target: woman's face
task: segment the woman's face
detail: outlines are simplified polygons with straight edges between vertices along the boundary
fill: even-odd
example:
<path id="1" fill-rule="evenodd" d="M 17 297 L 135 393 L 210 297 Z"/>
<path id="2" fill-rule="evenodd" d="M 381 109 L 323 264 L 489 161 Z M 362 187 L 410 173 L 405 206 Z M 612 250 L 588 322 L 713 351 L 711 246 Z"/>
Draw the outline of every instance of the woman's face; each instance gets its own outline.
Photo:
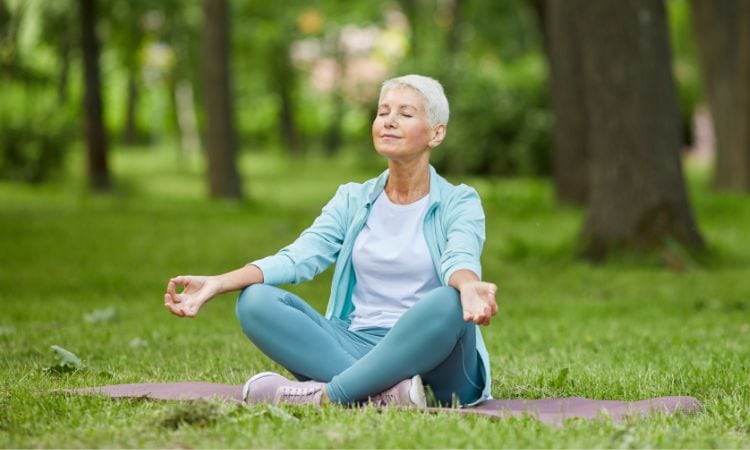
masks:
<path id="1" fill-rule="evenodd" d="M 403 87 L 387 90 L 383 95 L 378 106 L 377 114 L 372 125 L 373 142 L 377 152 L 390 159 L 410 159 L 421 156 L 441 143 L 446 129 L 444 125 L 431 126 L 426 111 L 423 98 L 420 93 L 409 87 Z"/>

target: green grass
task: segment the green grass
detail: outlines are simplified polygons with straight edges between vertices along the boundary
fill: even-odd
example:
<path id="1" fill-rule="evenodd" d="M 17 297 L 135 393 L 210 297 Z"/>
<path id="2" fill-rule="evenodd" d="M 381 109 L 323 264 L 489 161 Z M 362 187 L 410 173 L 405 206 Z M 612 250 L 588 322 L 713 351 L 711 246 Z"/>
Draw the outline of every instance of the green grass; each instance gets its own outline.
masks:
<path id="1" fill-rule="evenodd" d="M 631 400 L 657 396 L 690 395 L 702 400 L 706 411 L 696 416 L 654 416 L 615 424 L 608 421 L 572 421 L 561 427 L 545 426 L 530 418 L 496 421 L 485 418 L 367 410 L 242 407 L 208 402 L 192 403 L 132 401 L 109 401 L 102 398 L 51 394 L 52 389 L 128 382 L 198 380 L 240 384 L 256 371 L 279 370 L 245 339 L 235 321 L 231 294 L 215 300 L 194 320 L 172 318 L 161 305 L 166 279 L 180 273 L 210 274 L 232 269 L 284 246 L 312 220 L 339 183 L 372 177 L 383 167 L 349 161 L 292 163 L 267 155 L 249 155 L 242 162 L 248 199 L 243 202 L 207 202 L 200 167 L 178 162 L 169 151 L 118 150 L 113 161 L 119 188 L 113 195 L 87 195 L 79 175 L 40 187 L 0 183 L 0 447 L 749 447 L 750 439 L 750 197 L 710 193 L 705 170 L 690 170 L 690 187 L 696 213 L 712 253 L 693 262 L 686 273 L 672 272 L 655 257 L 620 257 L 599 268 L 576 260 L 574 242 L 583 217 L 580 210 L 555 206 L 551 184 L 536 180 L 465 180 L 479 189 L 487 214 L 488 239 L 484 255 L 485 278 L 499 284 L 501 312 L 484 334 L 491 354 L 495 398 L 535 398 L 567 396 Z M 77 372 L 57 375 L 42 370 L 56 364 L 51 345 L 59 345 L 80 355 L 85 367 Z M 314 281 L 292 288 L 321 310 L 325 307 L 330 281 L 330 270 Z M 112 306 L 116 312 L 114 319 L 90 323 L 84 316 Z"/>

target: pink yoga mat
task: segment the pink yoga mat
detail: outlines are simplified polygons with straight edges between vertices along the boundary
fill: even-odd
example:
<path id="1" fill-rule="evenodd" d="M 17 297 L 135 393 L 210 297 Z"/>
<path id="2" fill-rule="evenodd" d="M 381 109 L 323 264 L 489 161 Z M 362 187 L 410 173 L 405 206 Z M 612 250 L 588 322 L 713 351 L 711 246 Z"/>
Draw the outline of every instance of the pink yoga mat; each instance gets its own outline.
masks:
<path id="1" fill-rule="evenodd" d="M 596 400 L 577 397 L 533 400 L 489 400 L 477 406 L 457 409 L 445 408 L 428 408 L 427 412 L 444 412 L 464 414 L 479 414 L 495 418 L 517 417 L 527 415 L 536 418 L 544 423 L 561 424 L 567 419 L 576 418 L 593 419 L 599 417 L 609 417 L 616 422 L 631 414 L 644 416 L 654 413 L 677 413 L 694 414 L 703 410 L 701 403 L 693 397 L 675 396 L 654 398 L 636 401 Z M 238 403 L 242 402 L 242 385 L 232 385 L 202 382 L 179 382 L 171 383 L 120 384 L 88 388 L 70 389 L 65 392 L 84 394 L 101 394 L 114 398 L 139 398 L 161 400 L 183 400 L 214 399 Z"/>

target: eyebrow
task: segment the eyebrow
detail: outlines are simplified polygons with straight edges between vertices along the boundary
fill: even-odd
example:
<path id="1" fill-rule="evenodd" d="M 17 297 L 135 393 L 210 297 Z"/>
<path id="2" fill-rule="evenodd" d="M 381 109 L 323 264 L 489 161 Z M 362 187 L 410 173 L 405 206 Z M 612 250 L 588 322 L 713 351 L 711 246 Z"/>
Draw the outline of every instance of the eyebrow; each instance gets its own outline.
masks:
<path id="1" fill-rule="evenodd" d="M 419 112 L 419 108 L 413 105 L 409 104 L 403 104 L 398 106 L 398 109 L 402 110 L 408 108 L 412 109 Z M 378 109 L 385 108 L 390 108 L 392 107 L 388 104 L 385 103 L 378 105 Z"/>

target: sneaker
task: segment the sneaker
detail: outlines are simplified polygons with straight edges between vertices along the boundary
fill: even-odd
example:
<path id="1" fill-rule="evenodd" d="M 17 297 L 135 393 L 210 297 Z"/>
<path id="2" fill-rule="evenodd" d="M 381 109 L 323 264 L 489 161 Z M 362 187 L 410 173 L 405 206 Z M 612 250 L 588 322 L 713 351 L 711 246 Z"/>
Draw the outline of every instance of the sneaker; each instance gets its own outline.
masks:
<path id="1" fill-rule="evenodd" d="M 251 404 L 265 403 L 280 404 L 295 404 L 300 405 L 304 404 L 321 405 L 321 398 L 324 384 L 319 382 L 310 381 L 304 382 L 292 381 L 277 373 L 269 372 L 264 372 L 256 375 L 248 380 L 243 389 L 243 398 L 246 403 Z"/>
<path id="2" fill-rule="evenodd" d="M 374 396 L 370 397 L 369 402 L 374 405 L 379 406 L 390 406 L 388 405 L 407 407 L 415 407 L 421 409 L 426 408 L 426 398 L 421 376 L 417 375 L 413 377 L 402 381 L 388 389 Z"/>

